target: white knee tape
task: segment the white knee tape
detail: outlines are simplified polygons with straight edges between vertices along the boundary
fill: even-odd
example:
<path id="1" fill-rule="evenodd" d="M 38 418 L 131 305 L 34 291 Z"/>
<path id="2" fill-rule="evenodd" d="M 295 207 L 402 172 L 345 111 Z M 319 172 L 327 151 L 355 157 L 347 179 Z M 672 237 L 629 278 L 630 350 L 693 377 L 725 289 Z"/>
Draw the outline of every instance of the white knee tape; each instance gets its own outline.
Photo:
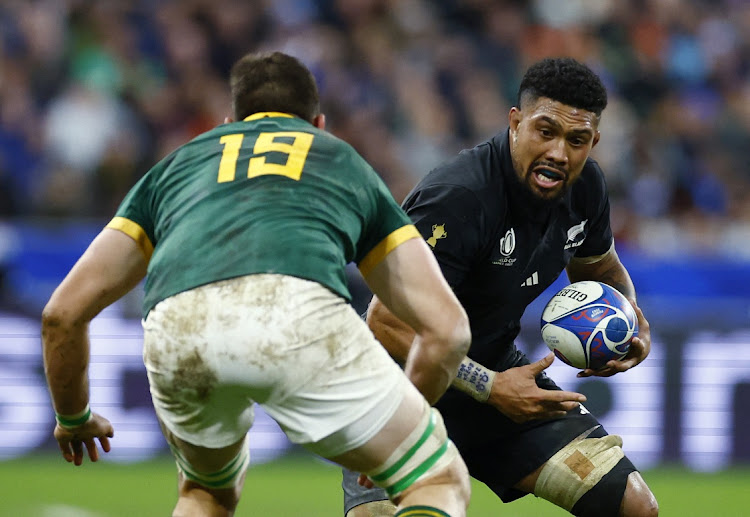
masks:
<path id="1" fill-rule="evenodd" d="M 397 496 L 420 479 L 427 477 L 441 470 L 453 461 L 458 454 L 456 447 L 448 438 L 440 413 L 433 408 L 426 408 L 420 423 L 404 441 L 399 445 L 386 462 L 368 475 L 373 482 L 384 489 L 391 499 Z"/>
<path id="2" fill-rule="evenodd" d="M 239 483 L 249 464 L 250 456 L 247 438 L 245 436 L 245 440 L 238 454 L 223 468 L 217 472 L 209 473 L 198 472 L 184 457 L 178 449 L 170 444 L 171 448 L 176 460 L 177 467 L 185 478 L 203 486 L 214 489 L 227 488 L 235 487 Z"/>
<path id="3" fill-rule="evenodd" d="M 614 435 L 609 435 L 599 438 L 582 438 L 591 432 L 588 431 L 571 442 L 553 456 L 544 466 L 535 485 L 534 494 L 570 511 L 578 500 L 589 490 L 601 480 L 624 456 L 621 437 Z"/>

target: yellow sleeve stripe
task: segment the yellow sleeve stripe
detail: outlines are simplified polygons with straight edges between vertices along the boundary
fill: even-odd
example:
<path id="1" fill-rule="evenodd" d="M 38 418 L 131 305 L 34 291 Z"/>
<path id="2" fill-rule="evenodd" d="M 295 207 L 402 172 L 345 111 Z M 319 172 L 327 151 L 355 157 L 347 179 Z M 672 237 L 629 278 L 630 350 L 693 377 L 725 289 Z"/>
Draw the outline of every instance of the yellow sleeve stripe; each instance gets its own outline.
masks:
<path id="1" fill-rule="evenodd" d="M 147 262 L 150 261 L 154 248 L 148 236 L 141 226 L 133 221 L 123 217 L 114 217 L 105 227 L 121 231 L 135 240 L 145 257 Z"/>
<path id="2" fill-rule="evenodd" d="M 257 120 L 262 118 L 271 117 L 281 117 L 294 118 L 294 115 L 289 114 L 280 112 L 259 112 L 248 116 L 242 120 L 245 121 L 250 121 Z"/>
<path id="3" fill-rule="evenodd" d="M 401 244 L 413 238 L 421 238 L 421 235 L 414 225 L 410 224 L 402 227 L 391 233 L 378 244 L 362 259 L 358 265 L 360 271 L 363 276 L 367 276 L 372 270 L 377 265 L 392 251 Z"/>

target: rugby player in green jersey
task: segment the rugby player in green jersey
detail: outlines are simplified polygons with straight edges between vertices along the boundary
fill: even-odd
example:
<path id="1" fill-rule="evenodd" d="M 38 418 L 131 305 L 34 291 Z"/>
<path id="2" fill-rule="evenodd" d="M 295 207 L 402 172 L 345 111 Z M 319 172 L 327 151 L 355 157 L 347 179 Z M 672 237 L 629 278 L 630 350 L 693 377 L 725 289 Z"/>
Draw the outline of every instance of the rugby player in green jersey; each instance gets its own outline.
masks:
<path id="1" fill-rule="evenodd" d="M 196 138 L 157 163 L 128 193 L 111 222 L 101 232 L 52 295 L 42 314 L 42 336 L 45 371 L 57 420 L 54 435 L 66 460 L 81 466 L 85 447 L 92 462 L 98 459 L 97 444 L 108 452 L 114 428 L 104 417 L 90 410 L 88 378 L 88 322 L 146 278 L 143 313 L 144 359 L 155 410 L 178 466 L 179 493 L 173 515 L 232 516 L 238 502 L 249 458 L 247 434 L 253 422 L 253 403 L 258 402 L 295 443 L 357 472 L 362 472 L 386 491 L 402 516 L 465 516 L 470 490 L 466 465 L 447 436 L 440 414 L 430 407 L 449 386 L 471 341 L 467 316 L 443 277 L 430 249 L 373 169 L 348 145 L 325 131 L 314 78 L 298 60 L 281 53 L 248 55 L 234 64 L 230 76 L 234 118 Z M 403 370 L 393 361 L 349 303 L 344 267 L 355 261 L 368 285 L 388 308 L 418 332 Z"/>

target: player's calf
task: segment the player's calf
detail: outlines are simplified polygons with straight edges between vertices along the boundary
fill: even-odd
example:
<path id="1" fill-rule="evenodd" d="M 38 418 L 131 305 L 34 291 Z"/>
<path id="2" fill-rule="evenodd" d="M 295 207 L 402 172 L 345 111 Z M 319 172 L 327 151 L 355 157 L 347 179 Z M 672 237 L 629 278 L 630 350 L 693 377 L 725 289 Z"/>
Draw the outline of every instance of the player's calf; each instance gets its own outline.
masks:
<path id="1" fill-rule="evenodd" d="M 380 501 L 374 501 L 365 503 L 355 507 L 346 513 L 346 517 L 393 517 L 396 515 L 397 509 L 393 503 L 387 500 L 382 500 Z"/>

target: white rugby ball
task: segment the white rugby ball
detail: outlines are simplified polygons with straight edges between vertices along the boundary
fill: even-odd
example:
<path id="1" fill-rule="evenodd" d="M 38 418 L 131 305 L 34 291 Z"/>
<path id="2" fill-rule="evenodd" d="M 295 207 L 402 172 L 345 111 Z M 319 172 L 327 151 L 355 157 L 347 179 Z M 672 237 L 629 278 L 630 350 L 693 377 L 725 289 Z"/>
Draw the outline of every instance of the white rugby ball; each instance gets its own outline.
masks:
<path id="1" fill-rule="evenodd" d="M 582 281 L 568 285 L 556 293 L 545 306 L 541 319 L 541 331 L 543 340 L 559 359 L 575 368 L 588 369 L 601 369 L 609 360 L 621 358 L 627 354 L 632 338 L 638 335 L 638 321 L 632 305 L 621 293 L 609 285 L 593 281 Z"/>

